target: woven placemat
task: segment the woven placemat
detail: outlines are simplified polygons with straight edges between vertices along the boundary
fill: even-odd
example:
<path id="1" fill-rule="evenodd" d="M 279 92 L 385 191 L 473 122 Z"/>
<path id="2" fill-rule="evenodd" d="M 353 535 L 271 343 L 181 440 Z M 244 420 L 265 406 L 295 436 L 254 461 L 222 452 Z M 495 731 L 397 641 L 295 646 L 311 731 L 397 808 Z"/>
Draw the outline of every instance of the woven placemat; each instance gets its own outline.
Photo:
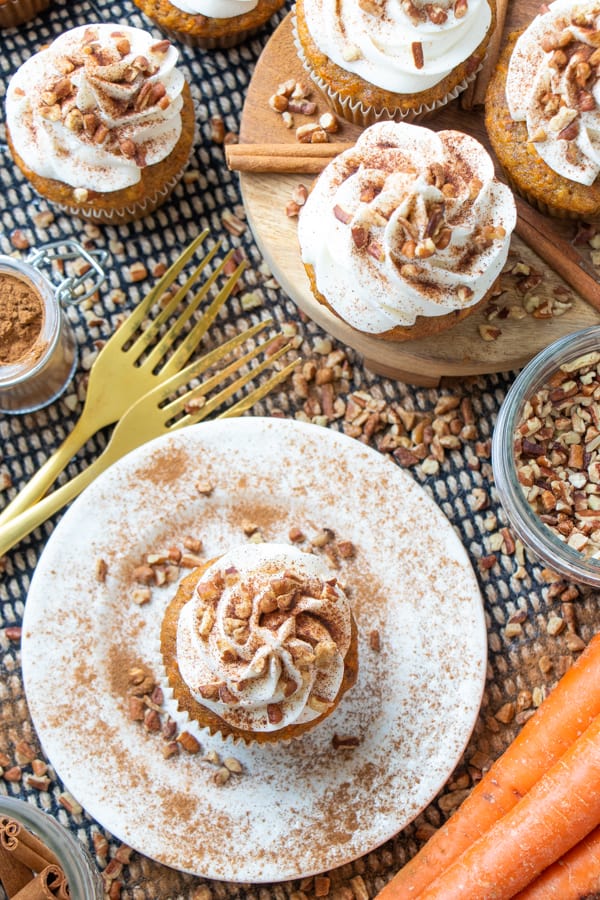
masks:
<path id="1" fill-rule="evenodd" d="M 258 886 L 211 882 L 181 874 L 124 849 L 77 805 L 48 766 L 49 784 L 34 786 L 32 761 L 44 758 L 29 717 L 20 672 L 20 625 L 32 572 L 58 517 L 44 524 L 2 559 L 0 581 L 0 767 L 0 792 L 24 799 L 50 812 L 86 845 L 103 872 L 112 858 L 105 881 L 111 897 L 210 900 L 237 896 L 262 900 L 327 896 L 340 900 L 364 900 L 376 893 L 464 798 L 482 771 L 506 746 L 597 628 L 596 594 L 560 580 L 532 558 L 511 533 L 495 493 L 490 460 L 490 440 L 497 412 L 512 378 L 511 374 L 469 378 L 434 389 L 416 388 L 372 375 L 354 352 L 337 343 L 299 313 L 266 268 L 245 221 L 237 179 L 224 165 L 223 132 L 236 135 L 245 93 L 258 55 L 286 9 L 253 42 L 223 54 L 181 47 L 181 63 L 190 82 L 197 115 L 198 133 L 190 169 L 168 203 L 145 221 L 103 230 L 54 213 L 30 188 L 12 164 L 3 133 L 0 137 L 0 209 L 2 221 L 0 252 L 26 257 L 30 247 L 67 236 L 79 239 L 89 248 L 110 252 L 108 282 L 91 302 L 67 310 L 81 351 L 75 379 L 60 400 L 35 414 L 0 417 L 0 503 L 3 507 L 72 428 L 81 410 L 88 372 L 98 348 L 151 285 L 157 274 L 205 226 L 222 242 L 223 252 L 235 247 L 249 261 L 240 289 L 219 316 L 207 341 L 214 344 L 268 313 L 292 340 L 303 362 L 288 382 L 255 407 L 253 414 L 299 418 L 336 429 L 379 449 L 408 470 L 441 507 L 463 541 L 477 573 L 485 605 L 489 650 L 487 686 L 477 726 L 461 763 L 438 798 L 409 827 L 383 847 L 318 879 Z M 131 2 L 90 3 L 55 0 L 45 14 L 28 25 L 1 35 L 2 96 L 9 77 L 25 58 L 65 29 L 93 21 L 123 21 L 157 32 Z M 106 445 L 107 433 L 101 432 L 88 442 L 61 477 L 61 482 L 81 471 Z M 144 263 L 143 278 L 132 266 Z"/>

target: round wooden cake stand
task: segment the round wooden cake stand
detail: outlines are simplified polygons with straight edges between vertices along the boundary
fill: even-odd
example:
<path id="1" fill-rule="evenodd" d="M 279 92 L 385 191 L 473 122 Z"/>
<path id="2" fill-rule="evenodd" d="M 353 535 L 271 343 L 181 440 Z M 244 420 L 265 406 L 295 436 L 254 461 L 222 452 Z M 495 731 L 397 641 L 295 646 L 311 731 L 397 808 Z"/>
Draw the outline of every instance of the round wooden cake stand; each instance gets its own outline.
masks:
<path id="1" fill-rule="evenodd" d="M 535 354 L 563 335 L 598 323 L 598 314 L 568 288 L 574 299 L 573 307 L 562 316 L 539 320 L 530 315 L 518 320 L 509 318 L 493 321 L 502 333 L 496 340 L 486 341 L 481 336 L 479 326 L 489 325 L 485 306 L 447 332 L 435 337 L 399 343 L 385 341 L 357 331 L 335 316 L 314 298 L 301 260 L 297 237 L 297 219 L 288 217 L 285 211 L 293 190 L 300 182 L 309 185 L 313 175 L 258 174 L 240 173 L 241 188 L 249 224 L 264 258 L 283 289 L 301 310 L 331 335 L 360 353 L 366 366 L 375 373 L 422 386 L 438 386 L 442 378 L 512 371 L 523 367 Z M 295 50 L 290 13 L 280 25 L 265 47 L 254 72 L 243 109 L 239 140 L 246 143 L 272 142 L 276 143 L 295 142 L 294 128 L 288 131 L 279 115 L 269 107 L 268 100 L 282 81 L 293 78 L 311 86 L 311 98 L 317 100 L 319 111 L 327 110 L 327 102 L 304 70 Z M 463 110 L 455 101 L 430 123 L 435 129 L 452 128 L 468 132 L 487 144 L 481 114 Z M 516 236 L 512 237 L 511 250 L 515 258 L 527 262 L 544 275 L 537 292 L 551 295 L 556 286 L 565 284 Z M 361 130 L 345 122 L 334 140 L 353 141 Z M 521 305 L 522 296 L 507 292 L 496 301 L 498 306 Z M 314 120 L 295 114 L 295 125 Z M 561 225 L 549 221 L 549 231 Z"/>

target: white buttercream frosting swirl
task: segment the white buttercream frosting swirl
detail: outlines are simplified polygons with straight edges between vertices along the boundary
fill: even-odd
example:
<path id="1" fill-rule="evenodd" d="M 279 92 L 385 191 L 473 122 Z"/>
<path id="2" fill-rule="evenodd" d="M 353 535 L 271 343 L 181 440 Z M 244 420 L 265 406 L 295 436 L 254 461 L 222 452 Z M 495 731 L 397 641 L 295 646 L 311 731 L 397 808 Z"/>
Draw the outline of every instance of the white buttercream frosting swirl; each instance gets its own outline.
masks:
<path id="1" fill-rule="evenodd" d="M 61 35 L 47 48 L 29 58 L 10 79 L 6 99 L 6 121 L 14 149 L 28 167 L 40 176 L 59 180 L 74 187 L 101 192 L 121 190 L 139 182 L 142 168 L 163 161 L 175 147 L 181 135 L 184 75 L 175 68 L 179 51 L 168 41 L 158 41 L 145 31 L 127 26 L 101 23 L 77 27 Z"/>
<path id="2" fill-rule="evenodd" d="M 305 18 L 311 37 L 318 48 L 340 67 L 359 76 L 369 83 L 395 93 L 410 94 L 426 90 L 441 81 L 457 66 L 469 58 L 486 36 L 491 24 L 491 12 L 488 0 L 439 0 L 434 4 L 417 0 L 304 0 Z"/>
<path id="3" fill-rule="evenodd" d="M 367 127 L 354 146 L 331 161 L 320 175 L 299 215 L 298 234 L 303 262 L 313 267 L 317 289 L 341 318 L 360 331 L 379 334 L 400 326 L 412 326 L 417 316 L 438 316 L 473 305 L 483 298 L 503 269 L 516 219 L 515 204 L 511 191 L 495 178 L 493 164 L 486 150 L 474 138 L 456 131 L 435 132 L 418 125 L 386 122 Z"/>
<path id="4" fill-rule="evenodd" d="M 331 708 L 340 689 L 344 675 L 344 660 L 351 641 L 352 619 L 348 599 L 334 577 L 325 568 L 321 559 L 289 545 L 264 543 L 243 545 L 230 551 L 213 563 L 200 577 L 193 597 L 181 611 L 177 631 L 177 658 L 180 674 L 195 699 L 235 727 L 255 732 L 274 731 L 291 724 L 311 721 Z"/>
<path id="5" fill-rule="evenodd" d="M 545 13 L 538 15 L 518 39 L 511 57 L 506 83 L 506 99 L 512 119 L 526 123 L 529 140 L 533 141 L 538 154 L 553 171 L 566 178 L 584 185 L 592 184 L 600 172 L 600 79 L 598 75 L 600 62 L 600 3 L 556 0 Z"/>
<path id="6" fill-rule="evenodd" d="M 171 0 L 172 5 L 184 12 L 191 15 L 203 15 L 210 18 L 231 18 L 251 11 L 258 5 L 258 0 Z"/>

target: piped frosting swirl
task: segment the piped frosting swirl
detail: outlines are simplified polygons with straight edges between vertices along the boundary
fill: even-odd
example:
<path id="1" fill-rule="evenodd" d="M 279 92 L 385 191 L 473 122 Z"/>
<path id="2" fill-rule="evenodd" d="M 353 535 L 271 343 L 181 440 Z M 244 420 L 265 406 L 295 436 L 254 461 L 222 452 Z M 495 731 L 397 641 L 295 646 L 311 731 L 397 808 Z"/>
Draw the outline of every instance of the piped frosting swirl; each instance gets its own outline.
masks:
<path id="1" fill-rule="evenodd" d="M 600 172 L 600 3 L 556 0 L 545 13 L 538 15 L 518 39 L 511 57 L 506 83 L 506 99 L 512 119 L 526 123 L 528 137 L 543 160 L 557 174 L 584 185 L 592 184 Z"/>
<path id="2" fill-rule="evenodd" d="M 177 629 L 177 657 L 180 674 L 195 699 L 235 727 L 256 732 L 277 730 L 291 724 L 311 721 L 330 709 L 340 689 L 344 675 L 344 659 L 351 643 L 352 619 L 348 599 L 334 577 L 330 575 L 319 558 L 288 545 L 264 543 L 244 545 L 227 553 L 212 564 L 201 576 L 192 599 L 182 608 Z"/>
<path id="3" fill-rule="evenodd" d="M 331 161 L 320 175 L 299 215 L 298 234 L 303 262 L 313 267 L 317 289 L 341 318 L 362 332 L 380 334 L 399 326 L 413 326 L 417 316 L 438 316 L 473 305 L 483 298 L 501 272 L 509 252 L 510 234 L 517 220 L 512 192 L 495 178 L 493 162 L 481 144 L 466 134 L 454 131 L 435 132 L 420 126 L 403 123 L 379 123 L 363 131 L 355 146 Z"/>
<path id="4" fill-rule="evenodd" d="M 72 186 L 100 192 L 121 190 L 139 182 L 143 168 L 165 159 L 178 143 L 182 128 L 181 112 L 184 75 L 176 69 L 178 50 L 167 40 L 158 41 L 145 31 L 127 26 L 102 23 L 78 27 L 62 34 L 47 48 L 29 58 L 12 77 L 7 90 L 6 107 L 7 126 L 15 150 L 28 167 L 40 176 L 59 180 Z"/>
<path id="5" fill-rule="evenodd" d="M 371 84 L 396 93 L 411 94 L 426 90 L 439 82 L 472 54 L 484 39 L 490 27 L 492 16 L 488 0 L 439 0 L 434 4 L 420 0 L 310 0 L 304 0 L 305 17 L 312 38 L 319 50 L 340 67 L 359 76 Z"/>

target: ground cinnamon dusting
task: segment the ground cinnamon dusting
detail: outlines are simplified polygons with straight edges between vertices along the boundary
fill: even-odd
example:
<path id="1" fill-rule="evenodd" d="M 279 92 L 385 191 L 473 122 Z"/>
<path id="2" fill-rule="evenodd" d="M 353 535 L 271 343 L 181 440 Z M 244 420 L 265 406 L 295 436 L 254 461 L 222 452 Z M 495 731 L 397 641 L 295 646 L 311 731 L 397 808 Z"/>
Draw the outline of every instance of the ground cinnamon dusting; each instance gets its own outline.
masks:
<path id="1" fill-rule="evenodd" d="M 7 365 L 17 362 L 32 350 L 40 334 L 44 316 L 44 305 L 40 295 L 30 282 L 7 273 L 3 273 L 0 279 L 0 364 Z"/>

